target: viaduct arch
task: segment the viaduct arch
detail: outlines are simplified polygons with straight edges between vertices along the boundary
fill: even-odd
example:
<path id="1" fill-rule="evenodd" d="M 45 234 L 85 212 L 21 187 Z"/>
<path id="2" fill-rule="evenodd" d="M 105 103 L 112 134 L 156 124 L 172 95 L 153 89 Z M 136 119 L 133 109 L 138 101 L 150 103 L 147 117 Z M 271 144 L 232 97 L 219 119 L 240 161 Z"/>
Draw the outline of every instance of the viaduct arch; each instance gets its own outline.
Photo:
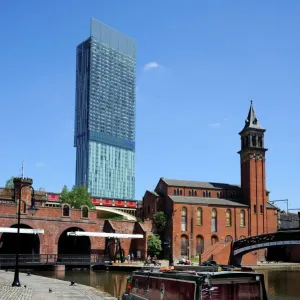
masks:
<path id="1" fill-rule="evenodd" d="M 84 231 L 83 229 L 76 227 L 70 227 L 66 229 L 60 234 L 60 235 L 58 239 L 58 255 L 63 254 L 73 254 L 90 255 L 91 251 L 91 242 L 90 237 L 86 236 L 69 236 L 68 237 L 67 232 L 76 231 Z"/>
<path id="2" fill-rule="evenodd" d="M 25 234 L 20 233 L 19 253 L 22 254 L 40 254 L 40 238 L 38 234 Z M 3 233 L 0 240 L 0 254 L 15 254 L 16 252 L 16 245 L 17 241 L 16 234 L 14 233 Z M 31 226 L 24 224 L 20 224 L 20 228 L 33 229 Z M 18 226 L 19 225 L 15 224 L 9 227 L 13 228 L 17 228 Z"/>

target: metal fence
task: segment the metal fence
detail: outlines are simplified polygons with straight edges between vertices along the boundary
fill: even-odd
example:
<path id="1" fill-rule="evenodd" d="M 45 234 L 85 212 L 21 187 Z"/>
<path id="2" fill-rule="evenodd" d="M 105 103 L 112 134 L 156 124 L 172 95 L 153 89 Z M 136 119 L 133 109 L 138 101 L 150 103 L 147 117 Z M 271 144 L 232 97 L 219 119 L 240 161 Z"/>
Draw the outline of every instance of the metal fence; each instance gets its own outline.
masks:
<path id="1" fill-rule="evenodd" d="M 94 254 L 93 255 L 67 254 L 19 254 L 19 265 L 60 265 L 92 265 L 101 264 L 109 261 L 109 258 L 107 256 Z M 0 266 L 11 266 L 15 265 L 16 261 L 16 254 L 0 254 Z"/>

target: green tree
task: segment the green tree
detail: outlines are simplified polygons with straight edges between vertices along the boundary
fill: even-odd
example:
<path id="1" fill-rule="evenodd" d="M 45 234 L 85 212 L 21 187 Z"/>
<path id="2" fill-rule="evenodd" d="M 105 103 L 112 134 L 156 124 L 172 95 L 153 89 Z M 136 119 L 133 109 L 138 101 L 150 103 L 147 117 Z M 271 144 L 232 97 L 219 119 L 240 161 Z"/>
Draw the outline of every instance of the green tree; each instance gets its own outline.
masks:
<path id="1" fill-rule="evenodd" d="M 74 186 L 70 192 L 67 187 L 68 186 L 64 186 L 60 194 L 60 202 L 63 203 L 67 203 L 71 205 L 71 207 L 78 208 L 79 208 L 83 205 L 87 205 L 89 208 L 93 208 L 94 206 L 91 200 L 91 197 L 87 190 L 85 186 L 78 186 L 80 187 Z"/>
<path id="2" fill-rule="evenodd" d="M 5 188 L 13 188 L 14 186 L 13 179 L 15 178 L 12 176 L 11 178 L 6 181 Z"/>
<path id="3" fill-rule="evenodd" d="M 167 224 L 167 214 L 165 212 L 161 211 L 160 211 L 156 213 L 155 213 L 153 217 L 153 218 L 155 225 L 157 233 L 161 236 L 162 236 L 166 228 Z"/>
<path id="4" fill-rule="evenodd" d="M 157 255 L 155 256 L 159 256 L 162 250 L 162 248 L 161 241 L 159 236 L 155 234 L 150 234 L 148 238 L 148 253 L 152 256 Z"/>

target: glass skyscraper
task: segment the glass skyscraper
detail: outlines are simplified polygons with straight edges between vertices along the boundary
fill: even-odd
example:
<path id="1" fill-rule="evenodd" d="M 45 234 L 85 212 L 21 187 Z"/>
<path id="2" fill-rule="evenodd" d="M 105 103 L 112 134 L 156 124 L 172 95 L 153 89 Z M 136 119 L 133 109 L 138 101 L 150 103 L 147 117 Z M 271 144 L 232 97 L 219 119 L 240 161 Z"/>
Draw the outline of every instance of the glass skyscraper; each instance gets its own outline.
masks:
<path id="1" fill-rule="evenodd" d="M 77 46 L 76 57 L 76 99 L 74 145 L 76 149 L 76 186 L 85 185 L 92 196 L 126 199 L 134 199 L 135 193 L 135 92 L 136 70 L 136 44 L 133 39 L 92 18 L 91 22 L 90 37 L 85 41 Z"/>

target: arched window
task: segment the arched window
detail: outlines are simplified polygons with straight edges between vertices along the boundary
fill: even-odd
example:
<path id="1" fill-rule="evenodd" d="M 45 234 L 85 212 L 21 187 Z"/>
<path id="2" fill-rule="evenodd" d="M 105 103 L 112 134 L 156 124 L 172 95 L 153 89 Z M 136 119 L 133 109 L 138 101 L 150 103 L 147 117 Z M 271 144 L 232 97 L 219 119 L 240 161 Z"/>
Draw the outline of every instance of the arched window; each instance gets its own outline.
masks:
<path id="1" fill-rule="evenodd" d="M 242 239 L 246 239 L 246 237 L 242 235 L 242 237 L 241 235 L 239 239 L 242 240 Z"/>
<path id="2" fill-rule="evenodd" d="M 245 227 L 246 222 L 245 221 L 245 210 L 241 210 L 240 213 L 240 227 Z"/>
<path id="3" fill-rule="evenodd" d="M 203 197 L 206 197 L 206 193 L 207 192 L 203 191 Z"/>
<path id="4" fill-rule="evenodd" d="M 182 190 L 180 190 L 180 194 L 182 197 Z"/>
<path id="5" fill-rule="evenodd" d="M 192 196 L 192 192 L 193 191 L 189 190 L 189 196 Z"/>
<path id="6" fill-rule="evenodd" d="M 208 197 L 211 197 L 211 192 L 209 190 L 208 195 Z"/>
<path id="7" fill-rule="evenodd" d="M 219 241 L 218 236 L 214 235 L 212 235 L 211 240 L 211 245 L 213 245 Z"/>
<path id="8" fill-rule="evenodd" d="M 260 205 L 260 214 L 263 214 L 263 205 Z"/>
<path id="9" fill-rule="evenodd" d="M 233 239 L 231 235 L 227 235 L 225 238 L 225 243 L 228 243 L 233 241 Z"/>
<path id="10" fill-rule="evenodd" d="M 194 194 L 194 196 L 197 196 L 197 191 L 195 191 Z"/>
<path id="11" fill-rule="evenodd" d="M 211 220 L 211 231 L 213 232 L 217 232 L 217 213 L 216 209 L 212 209 Z"/>
<path id="12" fill-rule="evenodd" d="M 196 255 L 202 254 L 204 251 L 204 240 L 203 236 L 199 235 L 196 238 Z"/>
<path id="13" fill-rule="evenodd" d="M 187 231 L 187 209 L 186 207 L 182 207 L 181 214 L 181 231 Z"/>
<path id="14" fill-rule="evenodd" d="M 232 210 L 228 209 L 226 211 L 226 226 L 231 226 L 231 211 Z"/>
<path id="15" fill-rule="evenodd" d="M 217 192 L 217 198 L 220 198 L 220 192 Z"/>
<path id="16" fill-rule="evenodd" d="M 252 136 L 252 146 L 255 147 L 256 147 L 256 136 Z"/>
<path id="17" fill-rule="evenodd" d="M 88 207 L 84 206 L 84 208 L 83 206 L 81 212 L 82 214 L 82 218 L 88 218 Z"/>
<path id="18" fill-rule="evenodd" d="M 188 254 L 188 237 L 186 235 L 182 235 L 181 238 L 181 256 L 187 256 Z"/>
<path id="19" fill-rule="evenodd" d="M 175 188 L 174 191 L 174 195 L 177 195 L 177 192 Z"/>
<path id="20" fill-rule="evenodd" d="M 63 216 L 65 217 L 69 217 L 70 215 L 70 209 L 69 205 L 65 204 L 63 206 Z"/>
<path id="21" fill-rule="evenodd" d="M 262 136 L 259 136 L 258 139 L 258 147 L 262 147 Z"/>
<path id="22" fill-rule="evenodd" d="M 179 189 L 177 187 L 177 195 L 179 195 Z"/>
<path id="23" fill-rule="evenodd" d="M 197 208 L 197 225 L 202 225 L 202 209 L 201 208 Z"/>
<path id="24" fill-rule="evenodd" d="M 254 203 L 253 210 L 253 211 L 256 215 L 257 211 L 257 207 Z"/>

